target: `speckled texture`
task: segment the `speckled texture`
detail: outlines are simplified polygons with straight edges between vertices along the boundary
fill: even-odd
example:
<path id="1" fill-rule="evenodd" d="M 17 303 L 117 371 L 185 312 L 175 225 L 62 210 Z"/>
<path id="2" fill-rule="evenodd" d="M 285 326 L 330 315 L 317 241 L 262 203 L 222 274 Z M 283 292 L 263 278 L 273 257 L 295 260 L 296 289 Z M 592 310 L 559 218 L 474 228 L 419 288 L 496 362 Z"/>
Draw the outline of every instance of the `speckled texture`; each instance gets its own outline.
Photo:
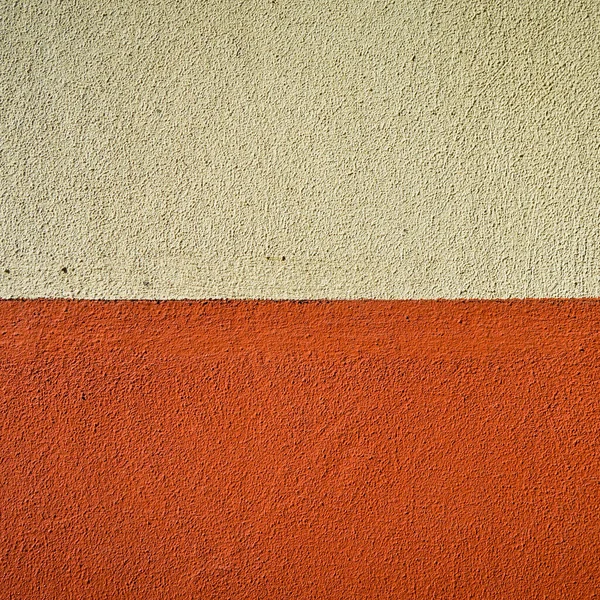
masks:
<path id="1" fill-rule="evenodd" d="M 19 600 L 209 599 L 226 600 L 552 599 L 587 600 L 597 596 L 600 577 L 600 301 L 412 302 L 105 302 L 41 301 L 0 301 L 0 598 Z"/>
<path id="2" fill-rule="evenodd" d="M 596 0 L 413 0 L 385 2 L 325 0 L 215 1 L 16 0 L 1 2 L 0 61 L 0 297 L 176 298 L 233 297 L 264 298 L 378 298 L 600 296 L 600 145 L 599 141 L 600 3 Z"/>

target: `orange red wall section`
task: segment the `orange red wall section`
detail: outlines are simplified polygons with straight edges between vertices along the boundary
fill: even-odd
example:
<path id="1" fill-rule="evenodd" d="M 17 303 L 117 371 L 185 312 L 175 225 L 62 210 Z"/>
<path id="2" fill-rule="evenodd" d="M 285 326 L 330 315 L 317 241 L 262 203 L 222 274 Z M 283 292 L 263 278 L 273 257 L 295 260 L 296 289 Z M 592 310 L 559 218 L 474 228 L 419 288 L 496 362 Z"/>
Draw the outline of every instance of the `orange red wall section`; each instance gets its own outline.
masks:
<path id="1" fill-rule="evenodd" d="M 187 301 L 0 301 L 0 561 L 2 598 L 234 598 L 593 598 L 600 580 L 600 412 L 600 300 L 444 301 Z"/>

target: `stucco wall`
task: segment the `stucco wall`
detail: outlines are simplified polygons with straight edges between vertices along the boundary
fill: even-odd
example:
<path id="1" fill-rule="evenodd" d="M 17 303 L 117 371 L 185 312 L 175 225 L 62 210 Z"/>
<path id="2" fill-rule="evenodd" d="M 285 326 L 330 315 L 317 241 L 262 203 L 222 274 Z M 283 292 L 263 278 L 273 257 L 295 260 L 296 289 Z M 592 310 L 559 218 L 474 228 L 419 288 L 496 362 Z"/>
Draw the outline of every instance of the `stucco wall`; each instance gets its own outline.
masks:
<path id="1" fill-rule="evenodd" d="M 0 600 L 392 600 L 586 600 L 597 596 L 600 567 L 600 417 L 597 406 L 600 365 L 600 300 L 360 302 L 88 302 L 30 300 L 0 302 Z"/>
<path id="2" fill-rule="evenodd" d="M 314 297 L 436 298 L 440 297 L 600 296 L 600 145 L 599 141 L 600 5 L 596 0 L 408 0 L 401 2 L 298 0 L 292 1 L 61 1 L 2 2 L 0 41 L 1 98 L 0 297 L 70 296 L 95 298 Z"/>

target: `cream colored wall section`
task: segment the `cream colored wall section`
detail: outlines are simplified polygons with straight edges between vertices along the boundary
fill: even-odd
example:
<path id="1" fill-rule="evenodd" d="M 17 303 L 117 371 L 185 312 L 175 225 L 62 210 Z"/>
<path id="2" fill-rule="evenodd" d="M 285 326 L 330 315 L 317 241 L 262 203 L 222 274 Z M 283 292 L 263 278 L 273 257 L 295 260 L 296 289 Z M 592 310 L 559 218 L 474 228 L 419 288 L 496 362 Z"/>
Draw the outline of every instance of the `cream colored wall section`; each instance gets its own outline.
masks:
<path id="1" fill-rule="evenodd" d="M 596 0 L 461 0 L 347 1 L 95 1 L 5 0 L 1 5 L 0 297 L 174 298 L 235 297 L 275 298 L 600 296 L 600 3 Z"/>

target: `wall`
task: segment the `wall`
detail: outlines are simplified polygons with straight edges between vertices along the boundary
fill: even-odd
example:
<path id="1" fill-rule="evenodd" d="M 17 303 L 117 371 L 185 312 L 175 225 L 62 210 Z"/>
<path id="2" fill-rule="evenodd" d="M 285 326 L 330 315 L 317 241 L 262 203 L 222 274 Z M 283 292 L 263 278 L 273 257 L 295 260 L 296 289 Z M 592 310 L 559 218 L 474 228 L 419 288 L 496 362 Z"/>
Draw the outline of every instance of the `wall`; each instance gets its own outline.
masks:
<path id="1" fill-rule="evenodd" d="M 292 2 L 46 1 L 3 3 L 0 53 L 3 108 L 0 117 L 3 144 L 0 213 L 0 296 L 8 297 L 163 298 L 382 298 L 600 296 L 600 198 L 597 77 L 600 70 L 600 5 L 594 0 L 407 0 L 396 2 L 300 0 Z"/>
<path id="2" fill-rule="evenodd" d="M 486 598 L 492 599 L 593 598 L 600 579 L 600 410 L 600 169 L 600 3 L 596 0 L 267 0 L 11 0 L 0 3 L 0 599 L 219 599 Z"/>

